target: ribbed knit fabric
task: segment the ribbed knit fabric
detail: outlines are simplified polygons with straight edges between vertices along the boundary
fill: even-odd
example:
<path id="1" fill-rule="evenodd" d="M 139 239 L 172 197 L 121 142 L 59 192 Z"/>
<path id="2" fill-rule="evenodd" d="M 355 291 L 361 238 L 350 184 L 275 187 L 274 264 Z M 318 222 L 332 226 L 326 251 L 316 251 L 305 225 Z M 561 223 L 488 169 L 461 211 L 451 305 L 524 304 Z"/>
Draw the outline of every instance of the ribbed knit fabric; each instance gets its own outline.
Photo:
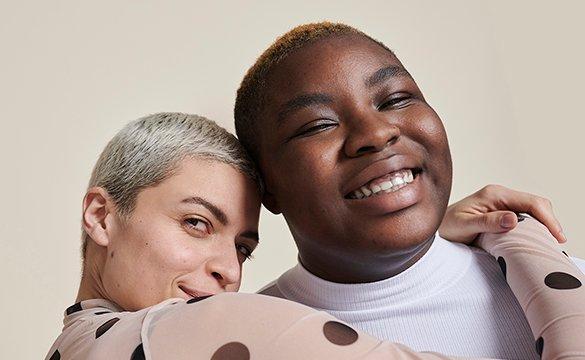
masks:
<path id="1" fill-rule="evenodd" d="M 299 264 L 282 275 L 279 279 L 262 289 L 260 293 L 286 298 L 324 311 L 378 338 L 404 344 L 418 351 L 434 351 L 453 356 L 480 357 L 511 359 L 539 359 L 535 349 L 535 341 L 523 312 L 505 280 L 496 260 L 483 250 L 446 241 L 437 235 L 429 251 L 414 265 L 397 276 L 373 283 L 357 284 L 342 284 L 329 282 L 315 276 Z M 583 272 L 585 268 L 585 261 L 574 260 Z"/>

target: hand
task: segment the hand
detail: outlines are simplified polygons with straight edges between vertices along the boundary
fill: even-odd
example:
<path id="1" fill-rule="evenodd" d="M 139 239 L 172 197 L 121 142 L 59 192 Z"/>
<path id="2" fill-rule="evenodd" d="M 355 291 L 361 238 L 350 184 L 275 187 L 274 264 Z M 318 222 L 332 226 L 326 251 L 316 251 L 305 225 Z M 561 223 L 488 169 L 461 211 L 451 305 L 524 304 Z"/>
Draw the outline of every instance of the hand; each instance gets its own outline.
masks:
<path id="1" fill-rule="evenodd" d="M 498 185 L 487 185 L 487 186 L 473 194 L 449 206 L 439 229 L 440 236 L 448 240 L 470 244 L 481 233 L 500 233 L 509 231 L 516 227 L 517 223 L 516 213 L 527 213 L 546 226 L 559 243 L 566 243 L 566 238 L 558 221 L 553 213 L 551 202 L 547 199 L 527 193 L 517 191 Z"/>

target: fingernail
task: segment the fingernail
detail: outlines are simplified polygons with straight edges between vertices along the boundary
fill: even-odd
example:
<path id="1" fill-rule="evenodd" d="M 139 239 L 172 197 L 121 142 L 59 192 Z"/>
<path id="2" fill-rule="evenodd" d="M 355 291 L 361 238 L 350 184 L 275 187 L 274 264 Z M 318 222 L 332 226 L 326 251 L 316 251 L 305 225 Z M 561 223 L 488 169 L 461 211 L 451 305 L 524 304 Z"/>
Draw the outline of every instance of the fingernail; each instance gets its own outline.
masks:
<path id="1" fill-rule="evenodd" d="M 527 217 L 521 214 L 517 214 L 516 213 L 518 222 L 524 221 L 526 218 Z"/>
<path id="2" fill-rule="evenodd" d="M 501 227 L 504 228 L 511 228 L 514 226 L 515 222 L 514 214 L 507 214 L 503 216 L 502 217 L 500 223 Z"/>
<path id="3" fill-rule="evenodd" d="M 561 238 L 564 241 L 562 242 L 567 242 L 567 238 L 563 231 L 562 230 L 559 234 Z"/>

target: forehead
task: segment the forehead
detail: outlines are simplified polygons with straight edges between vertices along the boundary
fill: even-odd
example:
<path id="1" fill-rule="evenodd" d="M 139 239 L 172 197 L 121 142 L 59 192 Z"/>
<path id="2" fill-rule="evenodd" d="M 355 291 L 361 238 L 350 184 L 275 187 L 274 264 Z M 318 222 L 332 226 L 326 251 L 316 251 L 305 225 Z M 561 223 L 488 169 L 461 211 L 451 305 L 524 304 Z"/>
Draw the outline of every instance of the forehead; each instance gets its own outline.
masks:
<path id="1" fill-rule="evenodd" d="M 247 214 L 255 214 L 260 205 L 260 197 L 256 185 L 250 178 L 239 171 L 232 166 L 219 161 L 195 157 L 182 160 L 170 176 L 159 184 L 145 189 L 139 193 L 137 205 L 162 210 L 171 210 L 183 206 L 188 206 L 194 203 L 186 200 L 196 197 L 205 199 L 220 208 L 232 218 L 240 218 Z"/>
<path id="2" fill-rule="evenodd" d="M 273 68 L 267 79 L 267 107 L 271 106 L 280 101 L 286 101 L 286 97 L 293 96 L 295 92 L 308 92 L 325 91 L 334 92 L 340 89 L 345 89 L 349 86 L 354 87 L 358 84 L 363 84 L 367 77 L 382 68 L 394 65 L 403 68 L 402 64 L 391 52 L 369 39 L 359 35 L 345 35 L 333 36 L 315 41 L 296 50 Z"/>

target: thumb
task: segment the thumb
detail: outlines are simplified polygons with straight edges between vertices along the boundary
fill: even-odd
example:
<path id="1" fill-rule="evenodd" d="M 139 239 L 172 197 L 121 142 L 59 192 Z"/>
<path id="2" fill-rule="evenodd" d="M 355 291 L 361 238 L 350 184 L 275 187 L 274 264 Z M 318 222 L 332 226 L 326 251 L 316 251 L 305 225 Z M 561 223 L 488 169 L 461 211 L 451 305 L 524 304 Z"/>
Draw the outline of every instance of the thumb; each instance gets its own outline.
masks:
<path id="1" fill-rule="evenodd" d="M 476 231 L 479 233 L 501 233 L 509 231 L 515 228 L 518 223 L 517 215 L 513 212 L 509 211 L 495 211 L 487 213 L 476 215 L 475 222 Z"/>

